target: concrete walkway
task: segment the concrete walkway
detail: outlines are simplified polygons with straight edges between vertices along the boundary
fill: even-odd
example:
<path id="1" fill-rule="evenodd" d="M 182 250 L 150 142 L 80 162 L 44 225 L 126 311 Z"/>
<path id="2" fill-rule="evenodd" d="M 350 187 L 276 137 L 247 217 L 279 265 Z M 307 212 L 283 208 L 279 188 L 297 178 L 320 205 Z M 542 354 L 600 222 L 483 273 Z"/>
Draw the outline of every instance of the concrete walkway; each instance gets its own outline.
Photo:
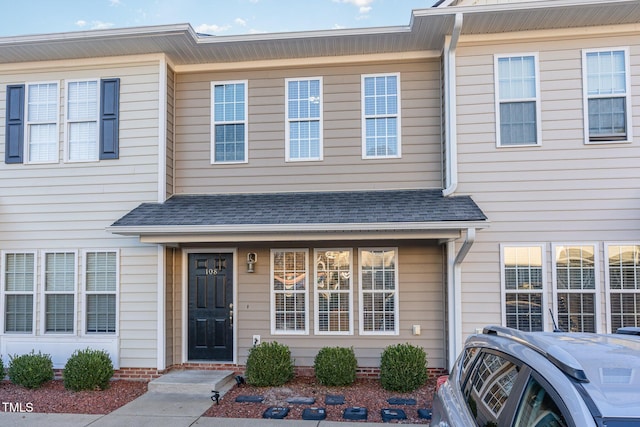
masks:
<path id="1" fill-rule="evenodd" d="M 0 426 L 5 427 L 43 426 L 50 427 L 185 427 L 193 426 L 206 427 L 266 427 L 281 426 L 332 427 L 363 426 L 362 422 L 345 422 L 255 419 L 241 418 L 221 418 L 203 417 L 202 414 L 212 405 L 211 390 L 217 390 L 224 394 L 235 382 L 232 373 L 224 371 L 173 371 L 149 383 L 149 391 L 137 399 L 106 415 L 64 414 L 20 413 L 0 413 Z M 377 423 L 365 423 L 366 426 L 381 426 L 389 424 Z"/>

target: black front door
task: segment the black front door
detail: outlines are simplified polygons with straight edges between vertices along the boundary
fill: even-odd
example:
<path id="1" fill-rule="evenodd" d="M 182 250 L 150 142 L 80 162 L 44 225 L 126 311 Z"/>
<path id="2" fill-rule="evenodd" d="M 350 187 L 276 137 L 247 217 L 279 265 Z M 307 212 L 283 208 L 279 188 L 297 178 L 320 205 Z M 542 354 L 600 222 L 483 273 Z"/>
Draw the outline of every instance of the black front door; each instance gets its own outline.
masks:
<path id="1" fill-rule="evenodd" d="M 188 311 L 188 360 L 233 361 L 233 253 L 204 253 L 202 254 L 189 254 Z"/>

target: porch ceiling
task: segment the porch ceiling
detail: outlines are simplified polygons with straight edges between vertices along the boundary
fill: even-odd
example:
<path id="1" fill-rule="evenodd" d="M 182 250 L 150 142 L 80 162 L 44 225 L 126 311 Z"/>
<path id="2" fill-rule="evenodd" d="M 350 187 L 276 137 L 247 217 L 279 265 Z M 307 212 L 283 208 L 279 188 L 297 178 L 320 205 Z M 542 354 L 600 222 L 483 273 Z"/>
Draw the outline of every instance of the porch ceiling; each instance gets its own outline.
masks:
<path id="1" fill-rule="evenodd" d="M 488 219 L 469 196 L 443 197 L 441 190 L 400 190 L 392 191 L 321 192 L 295 193 L 237 194 L 175 195 L 163 203 L 144 203 L 125 215 L 107 229 L 114 234 L 139 236 L 143 242 L 168 243 L 210 241 L 263 241 L 361 239 L 393 238 L 400 239 L 446 239 L 460 237 L 461 230 L 469 228 L 486 228 Z"/>

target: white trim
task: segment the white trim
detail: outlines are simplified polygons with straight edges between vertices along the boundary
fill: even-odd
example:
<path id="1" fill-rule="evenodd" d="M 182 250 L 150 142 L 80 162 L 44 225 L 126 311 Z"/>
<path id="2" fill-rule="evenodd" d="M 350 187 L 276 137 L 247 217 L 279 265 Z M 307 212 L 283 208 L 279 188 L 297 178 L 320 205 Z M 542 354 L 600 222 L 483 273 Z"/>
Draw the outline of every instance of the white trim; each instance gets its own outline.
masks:
<path id="1" fill-rule="evenodd" d="M 609 248 L 612 247 L 628 246 L 635 247 L 640 247 L 640 242 L 604 242 L 604 252 L 603 256 L 604 260 L 605 286 L 605 295 L 606 303 L 605 307 L 606 311 L 605 321 L 606 327 L 606 333 L 615 333 L 612 329 L 612 324 L 611 293 L 631 294 L 640 295 L 640 277 L 636 278 L 636 289 L 620 289 L 612 290 L 610 286 L 610 267 Z M 636 317 L 639 313 L 635 313 Z"/>
<path id="2" fill-rule="evenodd" d="M 285 121 L 285 162 L 323 161 L 323 139 L 324 115 L 323 111 L 324 107 L 323 102 L 324 94 L 323 77 L 320 76 L 316 77 L 285 78 Z M 290 152 L 290 124 L 292 121 L 301 122 L 306 121 L 311 122 L 316 121 L 316 118 L 302 119 L 297 119 L 295 120 L 289 119 L 289 82 L 297 82 L 306 81 L 310 82 L 315 80 L 319 81 L 319 91 L 320 95 L 319 104 L 319 116 L 317 119 L 319 123 L 319 130 L 318 157 L 296 158 L 291 159 Z"/>
<path id="3" fill-rule="evenodd" d="M 34 250 L 4 250 L 0 252 L 1 258 L 0 263 L 2 270 L 0 276 L 0 290 L 2 307 L 1 305 L 0 336 L 6 336 L 4 337 L 15 336 L 17 337 L 36 336 L 36 317 L 37 295 L 38 273 L 38 253 Z M 33 296 L 32 319 L 32 330 L 30 333 L 12 332 L 6 332 L 5 328 L 6 312 L 6 295 L 26 295 L 29 293 L 23 292 L 19 292 L 13 291 L 9 292 L 5 290 L 6 260 L 6 254 L 32 254 L 34 259 L 33 284 L 33 288 L 30 294 Z"/>
<path id="4" fill-rule="evenodd" d="M 64 83 L 65 87 L 64 108 L 64 131 L 64 156 L 63 158 L 65 163 L 79 163 L 98 162 L 100 159 L 100 124 L 101 86 L 100 88 L 101 80 L 98 78 L 90 78 L 86 79 L 78 79 L 66 80 Z M 70 160 L 70 133 L 69 128 L 72 123 L 76 123 L 91 122 L 87 120 L 69 121 L 69 85 L 72 83 L 81 83 L 83 82 L 96 82 L 96 115 L 94 119 L 96 126 L 96 145 L 94 154 L 96 158 L 88 159 Z"/>
<path id="5" fill-rule="evenodd" d="M 165 287 L 166 281 L 165 274 L 166 256 L 165 247 L 162 245 L 158 245 L 157 248 L 157 296 L 157 314 L 156 337 L 157 344 L 156 346 L 157 358 L 156 365 L 157 369 L 161 371 L 166 369 L 166 326 L 165 322 L 166 310 L 166 292 Z"/>
<path id="6" fill-rule="evenodd" d="M 539 60 L 537 51 L 532 53 L 494 54 L 494 76 L 495 102 L 496 146 L 498 148 L 529 147 L 542 145 L 541 116 L 540 76 L 539 67 Z M 535 102 L 536 126 L 536 142 L 523 144 L 518 143 L 514 144 L 502 144 L 501 139 L 501 124 L 500 107 L 501 103 L 531 102 Z M 535 97 L 505 99 L 501 99 L 500 90 L 499 60 L 506 58 L 514 58 L 517 57 L 533 57 L 534 62 L 535 84 Z"/>
<path id="7" fill-rule="evenodd" d="M 330 336 L 343 335 L 353 335 L 354 331 L 353 326 L 355 316 L 353 302 L 353 288 L 354 284 L 353 275 L 353 248 L 314 248 L 314 256 L 313 260 L 314 264 L 313 268 L 314 272 L 313 278 L 314 298 L 314 335 L 326 335 Z M 349 252 L 349 273 L 348 271 L 349 288 L 347 292 L 329 291 L 337 293 L 348 294 L 349 298 L 349 331 L 344 331 L 333 332 L 331 331 L 320 331 L 319 318 L 319 302 L 320 294 L 327 291 L 320 291 L 318 288 L 318 252 L 327 252 L 329 251 L 344 252 Z"/>
<path id="8" fill-rule="evenodd" d="M 117 248 L 93 248 L 82 250 L 82 257 L 80 281 L 80 288 L 81 302 L 80 306 L 82 315 L 80 335 L 86 337 L 90 337 L 94 338 L 101 337 L 107 338 L 112 337 L 116 338 L 120 336 L 120 296 L 121 274 L 121 250 Z M 116 261 L 116 289 L 113 291 L 93 291 L 89 293 L 86 289 L 87 257 L 87 253 L 115 253 Z M 86 331 L 87 325 L 87 295 L 106 294 L 108 295 L 115 294 L 115 333 L 103 333 L 93 332 L 89 333 Z M 119 343 L 118 350 L 119 352 Z"/>
<path id="9" fill-rule="evenodd" d="M 249 85 L 248 80 L 227 80 L 225 81 L 211 81 L 210 88 L 210 102 L 211 114 L 210 121 L 211 125 L 210 138 L 210 152 L 211 156 L 210 161 L 212 165 L 239 164 L 244 164 L 249 162 L 248 156 L 249 150 L 248 151 L 249 142 L 248 138 L 249 134 L 248 130 L 249 126 L 248 105 L 248 99 Z M 215 126 L 218 124 L 244 124 L 244 159 L 240 161 L 216 161 L 215 154 Z M 220 85 L 224 86 L 240 84 L 244 85 L 244 120 L 236 120 L 232 121 L 220 120 L 215 121 L 215 86 Z"/>
<path id="10" fill-rule="evenodd" d="M 551 247 L 552 285 L 552 307 L 557 320 L 559 317 L 558 304 L 557 302 L 559 293 L 568 293 L 583 294 L 594 293 L 594 319 L 595 333 L 600 333 L 602 328 L 601 307 L 600 275 L 599 252 L 600 246 L 596 243 L 553 243 Z M 565 289 L 559 290 L 557 286 L 557 257 L 556 253 L 557 249 L 563 247 L 589 247 L 593 248 L 594 254 L 594 290 L 576 289 Z M 558 325 L 560 328 L 559 320 Z"/>
<path id="11" fill-rule="evenodd" d="M 55 164 L 60 162 L 60 156 L 59 152 L 60 146 L 60 133 L 59 129 L 60 125 L 60 80 L 56 80 L 52 81 L 47 81 L 29 82 L 25 83 L 24 118 L 24 149 L 23 164 Z M 56 100 L 56 117 L 55 124 L 56 146 L 56 156 L 54 160 L 42 161 L 31 161 L 29 154 L 30 154 L 30 137 L 31 125 L 47 124 L 51 122 L 29 122 L 29 94 L 31 86 L 44 85 L 49 85 L 51 84 L 55 84 L 57 93 Z"/>
<path id="12" fill-rule="evenodd" d="M 309 248 L 272 248 L 270 251 L 270 272 L 269 279 L 270 283 L 269 287 L 270 299 L 270 327 L 272 335 L 309 335 L 309 289 L 310 285 L 309 262 Z M 273 278 L 275 273 L 274 264 L 274 254 L 277 252 L 288 252 L 305 253 L 305 286 L 303 291 L 291 291 L 299 294 L 303 294 L 305 299 L 305 323 L 304 330 L 282 330 L 276 329 L 275 291 Z"/>
<path id="13" fill-rule="evenodd" d="M 231 253 L 234 259 L 233 264 L 234 265 L 233 272 L 234 277 L 233 286 L 233 357 L 231 361 L 214 361 L 208 362 L 198 361 L 198 363 L 222 364 L 229 363 L 237 364 L 238 358 L 238 310 L 237 306 L 238 296 L 238 271 L 239 273 L 238 251 L 238 247 L 208 247 L 206 248 L 189 248 L 182 251 L 182 312 L 182 363 L 187 363 L 190 361 L 188 357 L 188 305 L 189 255 L 195 253 Z"/>
<path id="14" fill-rule="evenodd" d="M 395 71 L 395 73 L 361 74 L 361 139 L 362 159 L 370 160 L 375 159 L 393 159 L 402 157 L 402 124 L 401 120 L 402 112 L 401 100 L 402 96 L 401 83 L 401 73 Z M 377 77 L 396 77 L 397 89 L 397 97 L 396 114 L 391 114 L 373 115 L 367 116 L 365 112 L 365 80 L 368 78 L 375 78 Z M 366 134 L 366 118 L 396 118 L 397 127 L 396 144 L 396 155 L 367 155 Z"/>
<path id="15" fill-rule="evenodd" d="M 41 296 L 40 313 L 40 334 L 42 335 L 63 337 L 74 336 L 78 335 L 78 331 L 77 327 L 78 321 L 78 288 L 79 256 L 77 250 L 40 250 L 40 266 L 41 270 L 40 277 L 40 292 Z M 51 254 L 73 254 L 74 266 L 74 288 L 72 292 L 64 291 L 46 291 L 46 275 L 47 255 Z M 57 295 L 65 295 L 73 294 L 74 299 L 73 310 L 73 330 L 70 332 L 47 332 L 46 309 L 47 295 Z"/>
<path id="16" fill-rule="evenodd" d="M 363 248 L 358 248 L 358 281 L 359 285 L 358 289 L 359 307 L 359 334 L 366 336 L 395 336 L 399 335 L 399 325 L 400 321 L 399 316 L 400 297 L 399 268 L 399 252 L 398 247 L 373 247 L 369 248 L 365 247 Z M 363 298 L 364 292 L 362 284 L 362 277 L 363 257 L 362 253 L 365 252 L 389 252 L 394 251 L 394 273 L 395 289 L 393 290 L 394 296 L 394 331 L 364 331 L 364 303 Z M 377 293 L 375 289 L 366 291 L 374 294 Z M 385 289 L 380 292 L 388 292 L 391 290 Z"/>
<path id="17" fill-rule="evenodd" d="M 633 116 L 632 111 L 634 107 L 632 103 L 631 92 L 631 81 L 632 77 L 630 69 L 630 56 L 628 47 L 614 47 L 610 48 L 582 49 L 582 77 L 583 95 L 584 143 L 590 145 L 620 143 L 628 143 L 633 142 Z M 591 96 L 591 98 L 611 98 L 615 97 L 620 98 L 625 98 L 626 119 L 626 138 L 622 139 L 591 141 L 589 131 L 589 116 L 588 101 L 590 97 L 588 93 L 587 56 L 588 53 L 604 52 L 615 52 L 623 50 L 625 62 L 625 92 L 624 96 L 617 94 L 611 94 L 599 96 Z"/>
<path id="18" fill-rule="evenodd" d="M 548 304 L 548 291 L 547 268 L 546 260 L 547 250 L 547 245 L 543 243 L 518 243 L 514 244 L 510 243 L 502 243 L 500 246 L 500 266 L 501 288 L 501 321 L 503 326 L 507 326 L 506 317 L 506 297 L 507 293 L 520 294 L 531 294 L 535 293 L 541 295 L 542 325 L 543 331 L 552 330 L 549 325 Z M 541 252 L 541 272 L 542 288 L 539 290 L 535 289 L 527 290 L 521 290 L 517 289 L 507 291 L 505 281 L 505 248 L 539 248 Z"/>

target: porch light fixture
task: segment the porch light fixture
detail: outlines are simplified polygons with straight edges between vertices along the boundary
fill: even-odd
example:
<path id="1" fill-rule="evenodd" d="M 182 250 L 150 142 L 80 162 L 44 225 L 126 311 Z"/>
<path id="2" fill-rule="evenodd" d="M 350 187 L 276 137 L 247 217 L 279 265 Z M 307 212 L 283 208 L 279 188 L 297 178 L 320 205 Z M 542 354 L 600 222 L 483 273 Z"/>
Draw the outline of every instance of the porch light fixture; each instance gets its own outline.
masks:
<path id="1" fill-rule="evenodd" d="M 247 256 L 247 272 L 250 273 L 254 273 L 254 265 L 257 261 L 257 254 L 255 253 L 248 253 Z"/>

